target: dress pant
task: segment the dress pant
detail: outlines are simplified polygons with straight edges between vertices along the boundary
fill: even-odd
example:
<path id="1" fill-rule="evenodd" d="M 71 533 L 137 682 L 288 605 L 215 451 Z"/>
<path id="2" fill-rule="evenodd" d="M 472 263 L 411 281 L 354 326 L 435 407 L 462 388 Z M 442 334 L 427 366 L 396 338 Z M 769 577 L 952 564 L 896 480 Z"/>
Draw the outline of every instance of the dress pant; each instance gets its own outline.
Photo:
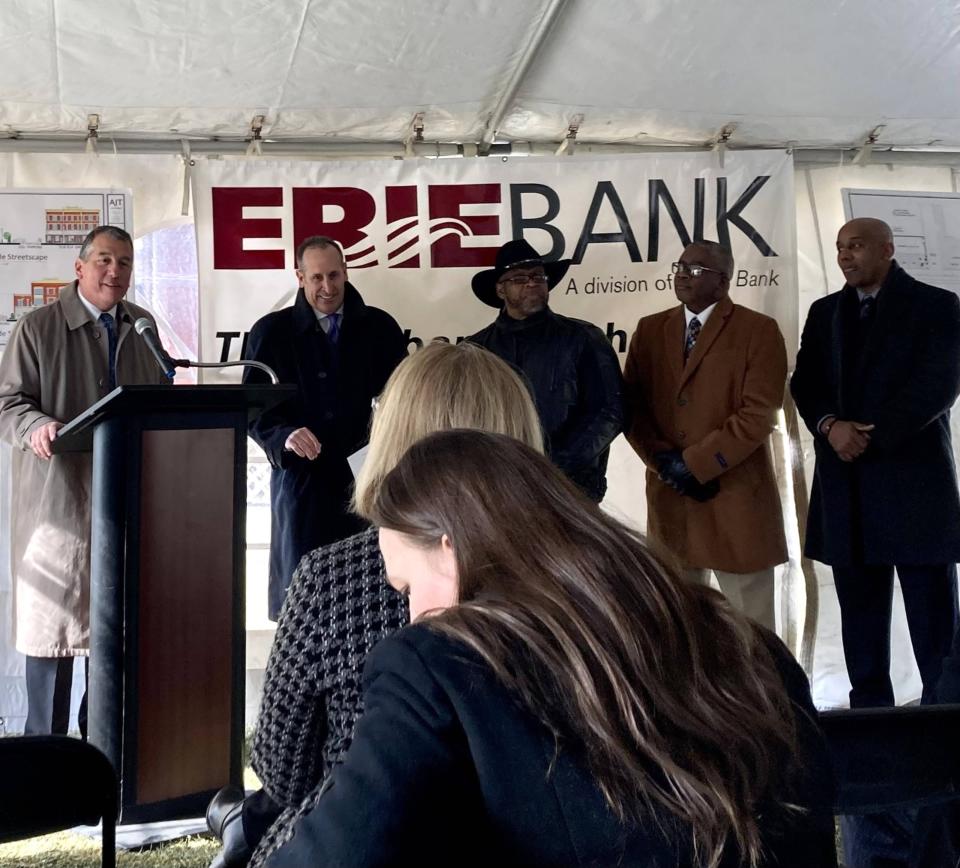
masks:
<path id="1" fill-rule="evenodd" d="M 750 573 L 735 573 L 713 570 L 722 592 L 735 609 L 773 632 L 776 632 L 774 575 L 776 570 L 773 567 Z M 710 569 L 685 569 L 684 574 L 688 581 L 705 586 L 710 584 Z"/>
<path id="2" fill-rule="evenodd" d="M 68 733 L 74 661 L 74 657 L 47 658 L 27 655 L 25 671 L 28 710 L 24 735 L 59 735 Z M 87 728 L 87 691 L 85 688 L 78 715 L 78 720 L 81 736 L 86 740 Z M 85 658 L 85 681 L 89 681 L 89 668 Z"/>
<path id="3" fill-rule="evenodd" d="M 890 637 L 894 565 L 861 565 L 846 567 L 833 566 L 833 571 L 841 612 L 842 641 L 848 674 L 851 682 L 850 707 L 894 706 L 894 695 L 890 674 Z M 910 638 L 923 686 L 922 703 L 931 702 L 944 659 L 948 655 L 958 622 L 958 602 L 955 564 L 942 565 L 908 565 L 895 567 L 901 586 Z"/>

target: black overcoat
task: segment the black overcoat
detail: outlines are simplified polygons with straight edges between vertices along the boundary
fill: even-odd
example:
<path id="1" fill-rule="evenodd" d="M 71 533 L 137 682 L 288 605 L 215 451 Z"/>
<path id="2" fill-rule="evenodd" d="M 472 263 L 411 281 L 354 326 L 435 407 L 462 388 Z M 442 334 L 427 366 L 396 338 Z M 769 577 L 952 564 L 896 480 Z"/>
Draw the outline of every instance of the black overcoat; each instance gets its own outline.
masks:
<path id="1" fill-rule="evenodd" d="M 347 537 L 361 530 L 365 524 L 347 510 L 354 480 L 346 459 L 367 441 L 372 398 L 379 395 L 394 368 L 406 356 L 406 344 L 397 322 L 386 312 L 365 304 L 353 285 L 347 284 L 337 346 L 330 344 L 301 288 L 293 306 L 268 314 L 255 323 L 248 338 L 246 358 L 266 363 L 275 370 L 281 383 L 298 385 L 297 397 L 253 420 L 248 433 L 263 449 L 271 463 L 271 539 L 269 585 L 269 616 L 276 620 L 293 573 L 302 556 L 313 549 Z M 300 427 L 308 427 L 322 444 L 320 455 L 312 462 L 283 449 L 289 433 Z M 268 383 L 265 373 L 249 368 L 243 381 L 253 383 Z"/>
<path id="2" fill-rule="evenodd" d="M 685 833 L 678 831 L 674 845 L 664 839 L 651 814 L 645 826 L 618 823 L 572 745 L 557 748 L 549 730 L 515 700 L 473 650 L 418 623 L 378 643 L 368 659 L 365 672 L 364 711 L 343 764 L 334 769 L 317 804 L 296 825 L 292 839 L 266 859 L 266 868 L 409 866 L 557 866 L 674 868 L 695 865 Z M 764 825 L 765 865 L 781 868 L 824 868 L 835 865 L 831 774 L 804 673 L 776 637 L 764 632 L 798 712 L 798 758 L 807 773 L 789 795 L 791 802 L 813 809 L 773 828 L 769 819 Z M 722 862 L 722 868 L 741 864 L 732 851 Z M 757 807 L 769 816 L 774 813 L 766 803 Z"/>
<path id="3" fill-rule="evenodd" d="M 960 561 L 960 510 L 950 431 L 950 410 L 960 392 L 960 302 L 954 293 L 916 281 L 894 262 L 878 294 L 875 321 L 858 361 L 850 350 L 860 301 L 855 288 L 848 286 L 813 303 L 804 327 L 791 390 L 799 412 L 815 439 L 816 463 L 804 551 L 807 556 L 831 565 L 849 566 L 859 559 L 853 539 L 862 527 L 862 559 L 866 564 L 945 564 Z M 842 462 L 817 427 L 823 417 L 829 415 L 875 425 L 867 451 L 852 463 Z"/>

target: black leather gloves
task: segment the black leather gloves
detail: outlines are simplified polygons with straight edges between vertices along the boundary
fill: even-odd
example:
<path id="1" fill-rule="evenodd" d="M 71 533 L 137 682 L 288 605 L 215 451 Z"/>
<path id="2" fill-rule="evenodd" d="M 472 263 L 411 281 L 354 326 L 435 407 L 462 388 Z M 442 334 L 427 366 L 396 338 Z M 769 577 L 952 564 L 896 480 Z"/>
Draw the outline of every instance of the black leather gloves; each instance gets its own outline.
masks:
<path id="1" fill-rule="evenodd" d="M 685 463 L 680 450 L 671 450 L 659 453 L 654 456 L 660 480 L 684 496 L 688 496 L 699 502 L 706 502 L 713 498 L 719 492 L 719 485 L 716 479 L 705 483 L 700 483 L 694 476 Z"/>

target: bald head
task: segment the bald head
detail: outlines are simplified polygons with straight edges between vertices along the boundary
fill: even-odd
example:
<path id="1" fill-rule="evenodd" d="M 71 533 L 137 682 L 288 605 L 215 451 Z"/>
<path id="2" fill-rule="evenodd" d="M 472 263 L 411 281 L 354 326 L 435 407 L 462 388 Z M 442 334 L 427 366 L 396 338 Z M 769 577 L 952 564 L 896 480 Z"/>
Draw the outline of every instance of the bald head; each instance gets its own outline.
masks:
<path id="1" fill-rule="evenodd" d="M 857 218 L 846 223 L 840 230 L 837 240 L 837 259 L 847 284 L 867 293 L 872 293 L 879 289 L 890 269 L 894 252 L 893 234 L 888 224 L 876 218 Z"/>
<path id="2" fill-rule="evenodd" d="M 881 242 L 893 243 L 893 234 L 889 225 L 880 219 L 868 217 L 852 219 L 841 228 L 841 232 L 848 230 L 860 237 L 875 239 Z"/>

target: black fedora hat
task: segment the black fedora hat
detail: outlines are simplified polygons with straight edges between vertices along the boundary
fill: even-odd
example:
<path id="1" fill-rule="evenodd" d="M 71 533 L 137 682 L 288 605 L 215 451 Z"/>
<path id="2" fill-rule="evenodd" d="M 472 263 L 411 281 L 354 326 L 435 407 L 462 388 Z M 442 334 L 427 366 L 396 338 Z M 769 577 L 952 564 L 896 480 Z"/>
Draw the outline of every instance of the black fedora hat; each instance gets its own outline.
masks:
<path id="1" fill-rule="evenodd" d="M 553 262 L 546 262 L 525 239 L 514 239 L 503 245 L 497 253 L 495 267 L 477 273 L 472 279 L 472 289 L 477 298 L 489 306 L 499 309 L 503 306 L 503 301 L 497 296 L 496 285 L 503 274 L 512 268 L 542 266 L 548 278 L 548 288 L 552 290 L 562 279 L 571 264 L 570 258 Z"/>

